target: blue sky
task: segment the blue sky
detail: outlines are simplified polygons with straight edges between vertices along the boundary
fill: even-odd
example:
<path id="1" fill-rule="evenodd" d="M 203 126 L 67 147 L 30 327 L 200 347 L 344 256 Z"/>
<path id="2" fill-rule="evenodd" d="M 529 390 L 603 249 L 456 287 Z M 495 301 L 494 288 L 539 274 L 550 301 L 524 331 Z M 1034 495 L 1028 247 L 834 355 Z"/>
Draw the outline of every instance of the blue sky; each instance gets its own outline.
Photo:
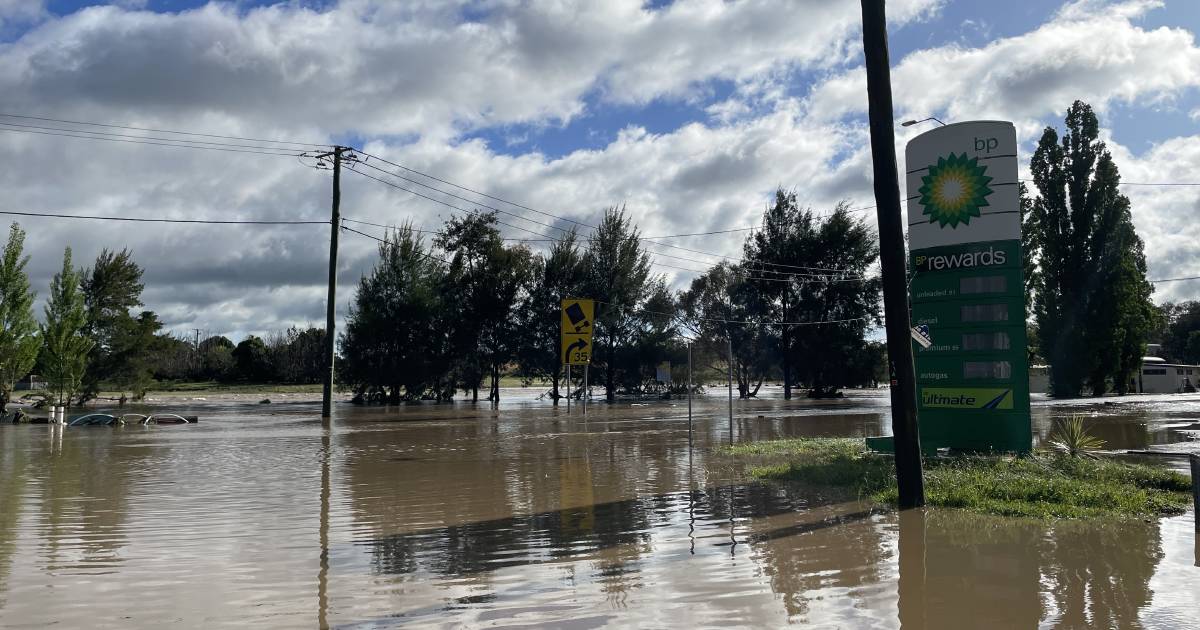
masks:
<path id="1" fill-rule="evenodd" d="M 530 3 L 460 0 L 420 4 L 390 0 L 206 3 L 195 0 L 124 0 L 102 11 L 82 11 L 100 3 L 77 0 L 0 0 L 0 112 L 241 136 L 346 143 L 478 191 L 588 224 L 608 205 L 624 204 L 647 234 L 678 234 L 753 226 L 777 185 L 796 189 L 802 201 L 822 210 L 844 200 L 857 207 L 872 204 L 858 3 L 853 0 L 685 0 Z M 1106 139 L 1127 182 L 1190 182 L 1200 171 L 1200 3 L 1192 0 L 888 0 L 896 117 L 1001 118 L 1016 123 L 1024 162 L 1044 125 L 1059 125 L 1065 108 L 1077 97 L 1097 107 Z M 108 144 L 16 133 L 0 134 L 8 152 L 26 156 L 0 175 L 11 205 L 33 210 L 139 215 L 324 217 L 328 211 L 328 176 L 293 160 Z M 56 224 L 54 231 L 31 230 L 34 284 L 43 286 L 60 264 L 56 251 L 70 243 L 84 260 L 102 246 L 128 246 L 149 259 L 147 301 L 175 329 L 199 328 L 236 335 L 320 320 L 323 290 L 317 255 L 327 234 L 296 228 L 196 232 Z M 1193 276 L 1200 267 L 1200 188 L 1128 188 L 1153 277 Z M 351 175 L 343 191 L 346 215 L 387 225 L 405 221 L 433 229 L 455 211 L 431 201 Z M 743 233 L 679 238 L 670 242 L 703 254 L 658 248 L 654 266 L 677 288 L 696 275 L 674 267 L 701 268 L 740 251 Z M 374 259 L 373 241 L 344 241 L 343 281 L 351 284 Z M 547 219 L 513 205 L 509 238 L 535 238 L 547 229 L 520 218 Z M 1163 285 L 1158 300 L 1200 299 L 1200 282 Z M 928 127 L 896 128 L 899 154 L 906 140 Z"/>

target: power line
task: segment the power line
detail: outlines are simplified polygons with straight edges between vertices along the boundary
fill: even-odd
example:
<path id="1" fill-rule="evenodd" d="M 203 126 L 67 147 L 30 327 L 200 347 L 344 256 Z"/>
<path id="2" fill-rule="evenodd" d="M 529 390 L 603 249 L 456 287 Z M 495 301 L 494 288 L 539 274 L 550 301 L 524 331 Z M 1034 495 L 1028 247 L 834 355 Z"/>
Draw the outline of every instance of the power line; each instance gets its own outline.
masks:
<path id="1" fill-rule="evenodd" d="M 1130 182 L 1122 181 L 1117 184 L 1123 186 L 1136 186 L 1159 187 L 1200 187 L 1200 182 Z M 1026 183 L 1036 183 L 1032 180 L 1028 179 L 1018 179 L 1018 181 Z"/>
<path id="2" fill-rule="evenodd" d="M 122 217 L 91 215 L 75 215 L 55 213 L 47 213 L 16 211 L 6 211 L 0 210 L 0 215 L 26 216 L 33 217 L 97 220 L 132 222 L 165 223 L 198 224 L 234 224 L 263 225 L 310 225 L 315 224 L 328 225 L 330 221 L 324 220 L 300 221 L 294 220 L 220 220 L 176 219 L 140 217 Z"/>
<path id="3" fill-rule="evenodd" d="M 288 152 L 276 151 L 265 151 L 217 146 L 206 146 L 165 142 L 147 141 L 88 135 L 78 135 L 74 133 L 60 133 L 48 131 L 41 131 L 30 129 L 19 129 L 0 126 L 0 131 L 54 136 L 135 144 L 151 145 L 195 149 L 212 150 L 230 152 L 280 156 L 296 157 L 302 154 L 297 151 Z M 0 123 L 1 126 L 9 123 Z"/>
<path id="4" fill-rule="evenodd" d="M 367 167 L 387 175 L 416 184 L 433 191 L 494 211 L 521 219 L 540 226 L 558 230 L 564 233 L 571 232 L 568 229 L 534 220 L 527 217 L 485 204 L 479 203 L 473 200 L 380 168 L 367 163 L 362 163 Z M 447 202 L 367 174 L 350 167 L 352 171 L 398 189 L 463 212 L 472 212 Z M 807 271 L 821 271 L 844 272 L 844 269 L 821 267 L 812 267 L 755 260 L 754 264 Z M 655 243 L 650 244 L 697 253 L 702 255 L 741 262 L 742 259 L 687 248 L 664 243 Z M 707 265 L 711 265 L 712 261 L 704 261 L 655 251 L 651 251 L 652 254 L 683 261 Z M 535 231 L 498 221 L 501 224 L 544 237 L 549 236 Z M 579 222 L 540 211 L 537 212 L 563 220 L 575 223 Z M 639 240 L 644 241 L 649 240 L 639 236 Z M 772 271 L 770 273 L 783 273 Z"/>
<path id="5" fill-rule="evenodd" d="M 469 215 L 479 215 L 478 211 L 465 209 L 441 199 L 434 198 L 384 179 L 380 179 L 373 175 L 365 173 L 352 167 L 346 167 L 353 173 L 357 173 L 365 178 L 375 180 L 384 185 L 393 187 L 400 190 L 445 206 L 450 209 L 465 212 Z M 554 239 L 550 235 L 502 221 L 496 220 L 500 225 L 538 236 L 554 242 L 562 242 L 562 239 Z M 678 259 L 686 262 L 706 265 L 713 264 L 704 260 L 700 260 L 659 252 L 647 252 L 655 256 Z M 669 269 L 676 269 L 682 271 L 689 271 L 693 274 L 701 274 L 705 271 L 699 271 L 661 263 L 655 260 L 654 264 Z M 806 277 L 813 281 L 823 281 L 824 277 L 813 274 L 791 274 L 792 277 Z M 787 275 L 785 271 L 763 270 L 770 274 Z M 824 271 L 843 271 L 818 268 L 800 268 L 800 269 Z M 844 281 L 852 281 L 862 280 L 862 276 L 848 278 Z M 782 278 L 761 278 L 761 280 L 775 280 L 782 281 Z M 384 170 L 376 167 L 371 167 L 383 173 L 389 173 Z M 380 224 L 376 224 L 377 227 L 387 227 Z"/>
<path id="6" fill-rule="evenodd" d="M 392 230 L 398 230 L 403 227 L 392 224 L 388 225 L 359 220 L 343 217 L 341 221 L 372 226 Z M 517 238 L 502 238 L 502 240 L 520 242 L 560 242 L 556 239 L 549 238 L 541 239 Z M 438 235 L 444 235 L 443 231 L 421 229 L 409 227 L 408 230 L 416 233 Z"/>
<path id="7" fill-rule="evenodd" d="M 563 217 L 487 194 L 437 177 L 388 160 L 372 154 L 360 153 L 395 167 L 459 189 L 516 207 L 592 229 L 596 229 L 598 227 L 587 223 Z"/>
<path id="8" fill-rule="evenodd" d="M 124 125 L 77 121 L 6 113 L 0 112 L 0 117 L 12 118 L 88 126 L 102 127 L 181 135 L 258 142 L 263 142 L 273 144 L 284 144 L 322 148 L 330 147 L 334 145 L 291 141 L 273 140 L 245 137 L 171 130 L 148 128 Z"/>
<path id="9" fill-rule="evenodd" d="M 800 326 L 845 323 L 868 320 L 869 318 L 863 317 L 823 320 L 816 320 L 792 322 L 757 321 L 751 320 L 733 320 L 721 318 L 705 317 L 688 318 L 693 321 L 709 321 L 727 324 L 734 324 L 764 326 L 778 326 L 783 325 Z M 679 314 L 643 309 L 642 312 L 674 318 L 678 318 Z M 624 305 L 598 300 L 593 300 L 597 303 L 620 307 Z"/>
<path id="10" fill-rule="evenodd" d="M 339 227 L 344 231 L 346 231 L 369 238 L 381 243 L 388 244 L 395 244 L 387 240 L 379 238 L 370 234 L 365 233 L 343 225 Z M 443 263 L 448 265 L 451 263 L 444 259 L 423 252 L 418 249 L 415 253 L 428 259 Z"/>
<path id="11" fill-rule="evenodd" d="M 362 165 L 382 173 L 407 181 L 453 198 L 473 204 L 486 209 L 491 210 L 544 227 L 560 230 L 565 233 L 570 230 L 530 219 L 522 215 L 477 202 L 477 201 L 457 195 L 397 174 L 379 168 L 364 162 Z"/>
<path id="12" fill-rule="evenodd" d="M 0 125 L 19 128 L 82 134 L 88 134 L 88 137 L 95 136 L 99 139 L 111 137 L 118 138 L 126 138 L 150 141 L 158 141 L 188 145 L 228 147 L 233 148 L 243 148 L 293 153 L 299 149 L 288 149 L 281 147 L 264 146 L 257 144 L 245 144 L 202 140 L 180 139 L 141 135 L 71 129 L 6 122 L 0 121 Z"/>
<path id="13" fill-rule="evenodd" d="M 1181 281 L 1196 280 L 1200 279 L 1200 276 L 1193 276 L 1189 277 L 1172 278 L 1153 280 L 1149 280 L 1150 283 L 1163 283 Z"/>
<path id="14" fill-rule="evenodd" d="M 480 192 L 373 155 L 363 154 L 396 167 L 469 192 L 560 220 L 596 230 L 596 226 L 543 211 Z M 434 186 L 376 167 L 364 162 L 363 164 L 378 171 L 451 197 L 530 222 L 535 224 L 564 232 L 569 232 L 565 228 L 533 220 L 518 214 L 490 206 L 462 196 L 442 190 Z M 730 257 L 668 244 L 651 242 L 653 245 L 686 251 L 714 257 L 737 260 Z M 782 263 L 761 262 L 759 264 L 798 269 L 829 271 L 837 271 L 831 268 L 808 268 Z M 659 254 L 667 257 L 702 264 L 712 264 L 706 261 L 701 261 L 665 254 Z M 650 241 L 645 237 L 638 237 L 642 241 Z M 871 207 L 852 209 L 856 211 L 870 208 Z"/>

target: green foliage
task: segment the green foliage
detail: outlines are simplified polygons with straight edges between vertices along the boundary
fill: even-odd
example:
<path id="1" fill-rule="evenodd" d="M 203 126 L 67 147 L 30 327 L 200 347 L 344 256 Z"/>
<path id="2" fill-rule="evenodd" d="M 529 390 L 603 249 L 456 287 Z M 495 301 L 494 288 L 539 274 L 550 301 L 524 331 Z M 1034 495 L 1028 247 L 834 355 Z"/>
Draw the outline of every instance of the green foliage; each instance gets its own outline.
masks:
<path id="1" fill-rule="evenodd" d="M 644 249 L 637 229 L 623 208 L 612 207 L 607 209 L 597 229 L 590 235 L 586 252 L 583 259 L 584 281 L 584 294 L 571 297 L 585 297 L 597 300 L 593 361 L 600 363 L 609 401 L 614 401 L 621 370 L 618 352 L 635 344 L 639 331 L 638 310 L 647 296 L 651 278 L 649 254 Z"/>
<path id="2" fill-rule="evenodd" d="M 1161 308 L 1161 321 L 1162 327 L 1161 340 L 1163 347 L 1163 355 L 1168 361 L 1192 364 L 1200 364 L 1200 301 L 1186 301 L 1178 304 L 1166 303 Z"/>
<path id="3" fill-rule="evenodd" d="M 458 383 L 477 399 L 479 386 L 485 378 L 491 379 L 488 400 L 499 400 L 500 370 L 517 356 L 520 338 L 517 309 L 530 293 L 536 267 L 531 252 L 523 246 L 506 247 L 497 228 L 495 211 L 449 219 L 435 243 L 452 257 L 443 280 L 444 301 L 456 307 L 455 317 L 447 322 L 452 326 L 451 340 Z"/>
<path id="4" fill-rule="evenodd" d="M 127 249 L 115 253 L 104 248 L 92 267 L 84 272 L 81 284 L 88 316 L 87 335 L 95 341 L 84 380 L 84 390 L 86 397 L 98 394 L 102 381 L 123 390 L 131 390 L 135 399 L 140 399 L 152 381 L 152 367 L 155 354 L 162 346 L 156 336 L 162 325 L 155 314 L 145 310 L 135 317 L 130 310 L 141 305 L 141 293 L 144 287 L 141 282 L 142 270 L 132 259 L 132 255 Z"/>
<path id="5" fill-rule="evenodd" d="M 35 364 L 41 342 L 37 337 L 38 326 L 32 311 L 35 295 L 31 289 L 25 269 L 29 259 L 23 252 L 25 233 L 15 221 L 10 228 L 9 237 L 0 260 L 0 414 L 4 411 L 15 381 L 26 375 Z"/>
<path id="6" fill-rule="evenodd" d="M 265 342 L 259 337 L 250 335 L 236 346 L 232 352 L 236 373 L 240 380 L 254 382 L 263 382 L 273 379 L 273 372 L 270 354 Z"/>
<path id="7" fill-rule="evenodd" d="M 1048 443 L 1050 447 L 1061 454 L 1074 458 L 1083 457 L 1096 458 L 1090 451 L 1101 449 L 1105 444 L 1104 440 L 1091 435 L 1084 426 L 1082 416 L 1074 415 L 1067 419 L 1060 419 L 1055 422 L 1055 428 L 1048 437 Z"/>
<path id="8" fill-rule="evenodd" d="M 683 323 L 694 338 L 698 339 L 700 354 L 714 359 L 714 363 L 727 364 L 732 346 L 734 374 L 740 398 L 749 398 L 755 395 L 771 369 L 777 356 L 778 344 L 771 327 L 771 305 L 760 290 L 746 278 L 747 266 L 723 262 L 693 280 L 688 290 L 681 293 L 679 301 L 683 316 Z M 755 325 L 733 324 L 726 321 L 755 322 Z"/>
<path id="9" fill-rule="evenodd" d="M 227 381 L 232 380 L 236 377 L 235 362 L 231 353 L 235 347 L 232 341 L 222 336 L 211 336 L 200 342 L 199 347 L 199 378 L 220 381 Z"/>
<path id="10" fill-rule="evenodd" d="M 561 301 L 570 297 L 583 297 L 584 285 L 583 253 L 575 230 L 571 229 L 558 241 L 553 244 L 545 257 L 534 257 L 532 273 L 535 280 L 527 300 L 518 313 L 520 318 L 518 359 L 524 378 L 543 378 L 551 380 L 551 395 L 556 401 L 559 397 L 559 384 L 562 365 L 560 354 Z"/>
<path id="11" fill-rule="evenodd" d="M 326 336 L 323 328 L 309 327 L 305 329 L 292 327 L 284 331 L 270 335 L 266 342 L 269 353 L 270 371 L 270 380 L 283 383 L 321 383 L 328 368 L 326 364 Z"/>
<path id="12" fill-rule="evenodd" d="M 87 312 L 80 286 L 81 271 L 74 269 L 72 261 L 72 251 L 69 247 L 65 249 L 62 270 L 52 278 L 49 298 L 44 308 L 45 323 L 41 327 L 42 346 L 39 363 L 49 391 L 56 405 L 68 405 L 79 391 L 87 365 L 87 358 L 95 342 L 84 333 L 87 323 Z"/>
<path id="13" fill-rule="evenodd" d="M 384 238 L 378 249 L 379 259 L 371 273 L 360 280 L 345 328 L 339 339 L 341 351 L 340 378 L 360 399 L 398 402 L 406 398 L 417 399 L 429 393 L 440 399 L 452 394 L 454 385 L 446 380 L 450 365 L 450 340 L 449 321 L 459 316 L 457 304 L 444 302 L 449 296 L 443 290 L 444 269 L 428 252 L 411 226 L 407 224 Z"/>
<path id="14" fill-rule="evenodd" d="M 1076 100 L 1066 114 L 1067 131 L 1060 140 L 1056 129 L 1047 126 L 1029 165 L 1040 194 L 1027 204 L 1026 229 L 1030 232 L 1027 245 L 1036 256 L 1036 272 L 1030 273 L 1039 346 L 1051 367 L 1052 394 L 1059 397 L 1078 396 L 1086 383 L 1094 395 L 1103 394 L 1110 382 L 1123 394 L 1140 365 L 1146 339 L 1157 326 L 1157 312 L 1149 299 L 1153 288 L 1147 281 L 1143 245 L 1132 224 L 1129 199 L 1119 192 L 1119 173 L 1104 143 L 1099 140 L 1099 124 L 1090 106 Z"/>
<path id="15" fill-rule="evenodd" d="M 1043 518 L 1085 518 L 1101 516 L 1141 517 L 1184 513 L 1189 505 L 1191 481 L 1185 476 L 1167 469 L 1110 461 L 1053 456 L 1021 458 L 971 457 L 926 460 L 924 475 L 927 505 L 1001 515 Z M 723 453 L 752 463 L 751 475 L 763 479 L 786 480 L 839 489 L 863 498 L 894 504 L 897 499 L 893 459 L 868 452 L 860 439 L 807 439 L 740 445 L 723 449 Z"/>
<path id="16" fill-rule="evenodd" d="M 778 189 L 775 202 L 764 214 L 762 227 L 744 243 L 744 271 L 756 299 L 765 304 L 763 317 L 776 324 L 768 329 L 778 344 L 787 397 L 793 386 L 807 386 L 815 395 L 825 395 L 848 385 L 870 382 L 873 371 L 863 359 L 866 329 L 880 317 L 880 280 L 868 273 L 879 257 L 876 233 L 860 218 L 851 217 L 847 203 L 840 203 L 828 217 L 819 217 L 809 208 L 800 208 L 795 193 Z M 840 323 L 814 326 L 781 325 L 786 322 L 844 320 Z"/>

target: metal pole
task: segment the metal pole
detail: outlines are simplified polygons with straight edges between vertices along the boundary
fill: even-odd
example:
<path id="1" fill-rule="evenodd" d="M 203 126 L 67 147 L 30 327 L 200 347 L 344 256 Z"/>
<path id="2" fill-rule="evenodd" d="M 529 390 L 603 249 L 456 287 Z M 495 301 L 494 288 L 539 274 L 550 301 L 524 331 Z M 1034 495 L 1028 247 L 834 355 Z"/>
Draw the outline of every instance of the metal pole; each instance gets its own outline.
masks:
<path id="1" fill-rule="evenodd" d="M 570 415 L 571 399 L 571 364 L 567 364 L 566 369 L 566 385 L 567 407 L 567 414 Z"/>
<path id="2" fill-rule="evenodd" d="M 688 363 L 687 367 L 688 407 L 688 427 L 689 449 L 693 442 L 693 414 L 692 401 L 693 395 L 692 366 L 692 344 L 689 342 L 687 346 L 687 351 Z"/>
<path id="3" fill-rule="evenodd" d="M 1189 459 L 1192 484 L 1192 490 L 1194 502 L 1194 512 L 1195 528 L 1197 532 L 1200 532 L 1200 455 L 1194 454 L 1190 454 Z"/>
<path id="4" fill-rule="evenodd" d="M 584 374 L 584 378 L 582 398 L 582 408 L 583 414 L 586 418 L 587 412 L 587 406 L 589 394 L 589 390 L 588 387 L 589 365 L 585 363 Z"/>
<path id="5" fill-rule="evenodd" d="M 891 406 L 898 488 L 898 504 L 901 509 L 924 506 L 924 498 L 915 391 L 915 377 L 910 336 L 910 317 L 907 291 L 905 249 L 896 163 L 893 113 L 884 0 L 861 0 L 874 182 L 880 244 L 880 259 L 883 285 L 887 347 L 892 374 Z"/>
<path id="6" fill-rule="evenodd" d="M 322 418 L 327 419 L 331 417 L 333 383 L 335 368 L 335 309 L 338 242 L 340 227 L 340 172 L 343 152 L 348 149 L 337 145 L 331 153 L 334 161 L 330 245 L 328 265 L 328 278 L 326 324 L 325 330 L 326 340 L 324 363 L 322 410 Z"/>
<path id="7" fill-rule="evenodd" d="M 731 335 L 727 337 L 728 343 L 728 409 L 729 439 L 731 445 L 733 441 L 733 361 L 732 340 Z"/>

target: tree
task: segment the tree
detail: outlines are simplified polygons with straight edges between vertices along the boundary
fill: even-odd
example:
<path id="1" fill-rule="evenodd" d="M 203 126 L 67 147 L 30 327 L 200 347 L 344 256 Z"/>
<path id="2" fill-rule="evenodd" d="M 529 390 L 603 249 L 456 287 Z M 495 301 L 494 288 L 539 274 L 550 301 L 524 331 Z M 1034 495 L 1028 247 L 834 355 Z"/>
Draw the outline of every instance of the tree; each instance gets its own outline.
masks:
<path id="1" fill-rule="evenodd" d="M 41 341 L 37 337 L 38 326 L 31 310 L 35 296 L 31 288 L 25 269 L 29 259 L 23 252 L 25 233 L 15 221 L 11 226 L 9 237 L 0 260 L 0 413 L 4 413 L 16 380 L 26 375 L 34 367 Z"/>
<path id="2" fill-rule="evenodd" d="M 1129 199 L 1119 192 L 1119 172 L 1103 142 L 1099 141 L 1099 123 L 1090 106 L 1077 100 L 1067 111 L 1065 122 L 1067 130 L 1060 140 L 1056 129 L 1047 126 L 1029 165 L 1039 194 L 1032 201 L 1028 223 L 1037 251 L 1034 310 L 1041 351 L 1050 364 L 1051 390 L 1056 397 L 1078 396 L 1086 383 L 1095 396 L 1104 393 L 1110 380 L 1119 393 L 1124 393 L 1134 372 L 1139 368 L 1147 337 L 1155 326 L 1156 312 L 1149 298 L 1153 287 L 1146 281 L 1143 245 L 1132 224 Z"/>
<path id="3" fill-rule="evenodd" d="M 1163 331 L 1161 340 L 1164 357 L 1170 361 L 1193 364 L 1200 363 L 1200 342 L 1194 341 L 1200 334 L 1200 301 L 1187 301 L 1177 304 L 1166 303 L 1162 308 Z"/>
<path id="4" fill-rule="evenodd" d="M 734 368 L 740 398 L 749 398 L 755 396 L 777 357 L 778 345 L 771 331 L 768 305 L 760 287 L 748 280 L 743 266 L 725 262 L 717 265 L 701 276 L 693 280 L 689 288 L 681 294 L 679 300 L 685 324 L 702 346 L 705 354 L 725 362 L 729 360 L 729 349 L 732 345 Z"/>
<path id="5" fill-rule="evenodd" d="M 855 381 L 854 358 L 864 353 L 867 326 L 879 322 L 881 281 L 869 272 L 878 259 L 877 237 L 864 220 L 850 216 L 848 204 L 842 202 L 826 217 L 817 217 L 810 208 L 799 209 L 794 193 L 778 190 L 775 203 L 764 212 L 763 228 L 747 239 L 744 249 L 746 273 L 766 304 L 767 314 L 778 330 L 786 398 L 794 385 L 807 384 L 811 396 L 826 396 Z"/>
<path id="6" fill-rule="evenodd" d="M 449 333 L 446 324 L 460 314 L 443 301 L 444 270 L 439 261 L 428 253 L 416 232 L 407 224 L 386 237 L 378 247 L 379 259 L 371 273 L 360 280 L 345 328 L 339 340 L 344 361 L 340 362 L 341 380 L 352 388 L 358 400 L 399 402 L 404 399 L 419 399 L 428 392 L 439 400 L 450 398 L 454 388 L 448 381 L 449 363 Z"/>
<path id="7" fill-rule="evenodd" d="M 286 383 L 320 383 L 323 373 L 325 348 L 324 344 L 325 334 L 323 329 L 312 327 L 302 330 L 296 327 L 292 327 L 284 331 L 270 335 L 267 341 L 272 372 L 271 379 Z"/>
<path id="8" fill-rule="evenodd" d="M 634 315 L 647 293 L 647 283 L 650 277 L 650 257 L 642 246 L 638 231 L 622 208 L 611 207 L 607 209 L 599 225 L 589 238 L 587 250 L 583 261 L 586 295 L 578 296 L 596 299 L 596 321 L 594 327 L 594 358 L 603 357 L 607 401 L 614 402 L 618 375 L 617 348 L 628 347 L 635 336 Z"/>
<path id="9" fill-rule="evenodd" d="M 453 333 L 454 351 L 460 383 L 471 392 L 473 401 L 478 400 L 478 387 L 486 376 L 490 381 L 488 400 L 499 401 L 500 370 L 517 356 L 518 326 L 514 316 L 517 306 L 530 292 L 535 267 L 532 254 L 523 246 L 505 247 L 497 227 L 496 212 L 450 218 L 435 243 L 451 256 L 446 276 L 447 302 L 459 304 Z"/>
<path id="10" fill-rule="evenodd" d="M 240 380 L 259 383 L 271 380 L 273 370 L 268 349 L 263 340 L 256 336 L 250 335 L 237 345 L 232 354 L 237 375 Z"/>
<path id="11" fill-rule="evenodd" d="M 72 264 L 72 250 L 68 246 L 65 251 L 62 270 L 52 278 L 49 298 L 44 308 L 45 322 L 41 328 L 42 344 L 40 366 L 56 405 L 69 405 L 80 388 L 87 364 L 88 355 L 95 342 L 84 333 L 87 324 L 85 303 L 80 287 L 82 272 L 75 269 Z"/>
<path id="12" fill-rule="evenodd" d="M 96 259 L 94 265 L 84 272 L 81 284 L 88 316 L 87 335 L 95 341 L 84 382 L 85 397 L 97 395 L 102 380 L 109 380 L 119 387 L 143 390 L 149 380 L 148 355 L 153 349 L 151 336 L 159 329 L 153 325 L 158 321 L 153 313 L 143 312 L 136 320 L 131 314 L 130 310 L 142 305 L 140 297 L 144 287 L 141 281 L 142 270 L 132 259 L 132 254 L 126 249 L 116 253 L 104 248 Z"/>
<path id="13" fill-rule="evenodd" d="M 200 365 L 200 374 L 202 378 L 219 381 L 225 381 L 232 380 L 235 376 L 235 365 L 232 353 L 235 346 L 232 341 L 223 336 L 210 336 L 199 343 Z"/>
<path id="14" fill-rule="evenodd" d="M 524 376 L 528 378 L 549 378 L 551 382 L 551 398 L 557 403 L 560 397 L 559 386 L 563 360 L 560 353 L 561 302 L 566 298 L 582 296 L 584 289 L 583 252 L 579 249 L 577 232 L 572 229 L 551 247 L 545 258 L 534 258 L 532 274 L 536 281 L 519 313 L 521 341 L 518 359 Z"/>

